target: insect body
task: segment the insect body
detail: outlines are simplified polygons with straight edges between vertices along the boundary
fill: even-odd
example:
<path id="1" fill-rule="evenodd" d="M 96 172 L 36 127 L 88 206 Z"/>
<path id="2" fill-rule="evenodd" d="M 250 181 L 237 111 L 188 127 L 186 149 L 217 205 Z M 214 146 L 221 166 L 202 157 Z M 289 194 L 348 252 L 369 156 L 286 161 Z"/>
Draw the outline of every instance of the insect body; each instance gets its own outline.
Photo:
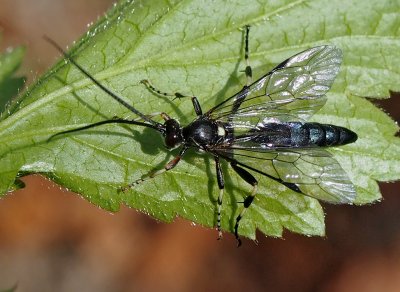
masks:
<path id="1" fill-rule="evenodd" d="M 47 39 L 63 53 L 66 58 L 99 87 L 117 101 L 137 115 L 143 121 L 114 118 L 56 134 L 64 134 L 112 123 L 131 124 L 155 129 L 163 135 L 168 148 L 180 147 L 179 154 L 163 168 L 120 189 L 126 190 L 144 181 L 171 169 L 177 165 L 188 149 L 192 148 L 209 153 L 215 160 L 217 180 L 219 189 L 217 217 L 217 228 L 221 239 L 221 210 L 225 184 L 220 159 L 225 160 L 242 179 L 252 186 L 252 190 L 245 198 L 243 203 L 244 207 L 236 219 L 234 233 L 239 245 L 241 244 L 238 231 L 240 221 L 246 211 L 251 205 L 256 195 L 258 182 L 253 173 L 258 173 L 269 179 L 280 183 L 295 192 L 332 203 L 353 203 L 356 194 L 355 188 L 337 161 L 323 147 L 343 145 L 357 141 L 357 135 L 349 129 L 333 125 L 306 122 L 306 120 L 322 107 L 326 101 L 325 93 L 329 90 L 339 70 L 342 57 L 341 51 L 333 46 L 320 46 L 309 49 L 291 57 L 257 80 L 252 82 L 252 71 L 248 61 L 248 45 L 249 27 L 245 26 L 245 49 L 247 85 L 235 95 L 231 96 L 204 113 L 196 97 L 191 97 L 192 102 L 197 118 L 187 126 L 181 126 L 178 121 L 170 117 L 165 113 L 160 113 L 165 123 L 159 123 L 141 112 L 105 87 L 78 64 L 54 42 Z M 179 93 L 171 94 L 163 93 L 152 86 L 147 80 L 141 81 L 152 91 L 158 94 L 180 98 L 186 97 Z"/>

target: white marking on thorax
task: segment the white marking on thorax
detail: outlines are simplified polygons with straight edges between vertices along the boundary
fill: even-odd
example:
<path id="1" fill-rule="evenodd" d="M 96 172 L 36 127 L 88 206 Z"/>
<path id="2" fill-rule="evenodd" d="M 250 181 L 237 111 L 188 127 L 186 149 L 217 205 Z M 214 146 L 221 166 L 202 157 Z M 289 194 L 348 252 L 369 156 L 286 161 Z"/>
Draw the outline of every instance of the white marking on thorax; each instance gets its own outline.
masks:
<path id="1" fill-rule="evenodd" d="M 226 135 L 226 131 L 225 130 L 222 126 L 218 126 L 218 136 L 220 136 L 224 137 Z"/>

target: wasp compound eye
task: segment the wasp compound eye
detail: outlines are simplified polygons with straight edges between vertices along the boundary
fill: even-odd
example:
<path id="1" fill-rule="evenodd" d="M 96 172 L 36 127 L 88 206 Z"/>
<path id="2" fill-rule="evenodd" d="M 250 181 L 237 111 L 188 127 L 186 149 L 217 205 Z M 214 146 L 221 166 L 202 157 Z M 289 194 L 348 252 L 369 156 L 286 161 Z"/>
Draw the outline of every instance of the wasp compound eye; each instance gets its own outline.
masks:
<path id="1" fill-rule="evenodd" d="M 173 119 L 170 119 L 165 122 L 166 134 L 165 139 L 165 143 L 168 148 L 175 148 L 180 145 L 183 141 L 182 133 L 182 129 L 177 121 Z"/>

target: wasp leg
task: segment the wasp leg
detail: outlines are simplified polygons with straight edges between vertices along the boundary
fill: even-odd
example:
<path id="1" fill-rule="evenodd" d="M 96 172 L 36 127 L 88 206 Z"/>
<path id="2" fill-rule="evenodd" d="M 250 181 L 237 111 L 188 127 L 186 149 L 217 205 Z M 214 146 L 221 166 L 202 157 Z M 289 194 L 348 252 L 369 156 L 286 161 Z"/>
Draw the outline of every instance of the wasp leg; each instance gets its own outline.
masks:
<path id="1" fill-rule="evenodd" d="M 120 188 L 120 190 L 124 192 L 137 185 L 145 181 L 153 178 L 161 174 L 174 168 L 179 162 L 185 153 L 187 151 L 188 147 L 184 147 L 180 150 L 179 154 L 166 164 L 163 169 L 158 170 L 150 173 L 144 177 L 137 180 L 125 186 Z"/>
<path id="2" fill-rule="evenodd" d="M 141 80 L 140 83 L 144 84 L 149 90 L 159 95 L 163 96 L 167 96 L 174 97 L 174 99 L 178 98 L 179 99 L 185 97 L 189 97 L 178 92 L 174 93 L 169 93 L 161 91 L 156 88 L 151 84 L 149 80 L 143 79 L 145 80 Z"/>
<path id="3" fill-rule="evenodd" d="M 217 224 L 218 236 L 218 240 L 222 239 L 221 222 L 221 215 L 222 203 L 224 191 L 224 179 L 222 170 L 220 162 L 218 157 L 215 157 L 216 169 L 217 179 L 219 190 L 220 190 L 217 202 L 218 206 L 217 213 Z"/>
<path id="4" fill-rule="evenodd" d="M 245 199 L 243 203 L 244 203 L 244 207 L 236 219 L 235 227 L 234 228 L 234 232 L 237 242 L 238 248 L 241 244 L 241 241 L 238 234 L 239 223 L 247 209 L 249 208 L 253 201 L 255 197 L 257 189 L 258 181 L 246 170 L 238 166 L 235 162 L 231 162 L 230 164 L 236 173 L 243 179 L 248 183 L 253 186 L 253 188 L 251 192 Z"/>
<path id="5" fill-rule="evenodd" d="M 169 93 L 161 91 L 157 89 L 153 86 L 151 84 L 148 80 L 141 80 L 140 82 L 145 85 L 148 89 L 156 94 L 163 96 L 167 96 L 174 97 L 173 99 L 178 99 L 186 97 L 190 97 L 192 101 L 193 106 L 196 114 L 198 116 L 202 115 L 202 110 L 197 98 L 198 97 L 184 95 L 178 92 L 174 93 Z"/>
<path id="6" fill-rule="evenodd" d="M 247 83 L 243 88 L 238 96 L 235 100 L 232 107 L 231 116 L 228 121 L 232 121 L 232 116 L 237 112 L 241 105 L 248 95 L 249 93 L 249 87 L 252 83 L 252 69 L 250 65 L 249 58 L 249 35 L 250 27 L 251 26 L 247 25 L 243 28 L 245 28 L 245 57 L 246 67 L 244 71 L 246 75 L 247 81 Z"/>
<path id="7" fill-rule="evenodd" d="M 247 80 L 247 86 L 250 86 L 252 82 L 252 69 L 250 65 L 249 58 L 249 35 L 250 27 L 251 26 L 247 25 L 245 27 L 245 59 L 246 65 L 245 72 Z"/>

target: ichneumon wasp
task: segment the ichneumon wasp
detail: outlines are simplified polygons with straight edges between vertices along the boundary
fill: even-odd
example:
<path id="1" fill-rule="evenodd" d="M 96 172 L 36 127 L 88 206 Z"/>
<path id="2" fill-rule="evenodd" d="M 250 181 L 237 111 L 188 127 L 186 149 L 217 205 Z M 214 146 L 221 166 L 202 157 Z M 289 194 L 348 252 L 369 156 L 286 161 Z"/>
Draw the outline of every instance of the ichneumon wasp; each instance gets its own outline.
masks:
<path id="1" fill-rule="evenodd" d="M 251 205 L 257 193 L 258 180 L 252 175 L 256 173 L 281 184 L 297 193 L 332 203 L 352 203 L 356 195 L 355 188 L 340 165 L 324 148 L 348 144 L 357 140 L 357 135 L 349 129 L 335 125 L 305 122 L 326 103 L 325 94 L 330 88 L 340 68 L 342 57 L 341 49 L 329 45 L 314 47 L 294 55 L 254 82 L 252 80 L 252 69 L 249 63 L 249 26 L 245 26 L 245 55 L 247 84 L 237 93 L 221 102 L 204 113 L 196 96 L 190 96 L 197 117 L 188 125 L 182 126 L 166 113 L 158 113 L 165 122 L 160 123 L 152 119 L 153 115 L 143 114 L 116 94 L 104 86 L 51 39 L 45 38 L 52 44 L 75 66 L 98 87 L 122 105 L 138 116 L 138 119 L 129 120 L 116 117 L 82 127 L 58 133 L 51 137 L 113 123 L 137 125 L 154 129 L 163 135 L 167 147 L 171 149 L 180 147 L 179 154 L 161 169 L 120 188 L 123 191 L 174 168 L 190 148 L 208 153 L 214 158 L 219 192 L 217 203 L 217 221 L 218 239 L 222 238 L 221 223 L 221 213 L 224 190 L 224 175 L 220 160 L 225 160 L 240 177 L 253 188 L 243 201 L 243 208 L 235 220 L 234 234 L 240 247 L 241 243 L 238 232 L 240 220 Z M 151 85 L 149 81 L 143 79 L 142 83 L 151 91 L 159 95 L 181 98 L 186 97 L 179 93 L 170 94 L 160 91 Z"/>

